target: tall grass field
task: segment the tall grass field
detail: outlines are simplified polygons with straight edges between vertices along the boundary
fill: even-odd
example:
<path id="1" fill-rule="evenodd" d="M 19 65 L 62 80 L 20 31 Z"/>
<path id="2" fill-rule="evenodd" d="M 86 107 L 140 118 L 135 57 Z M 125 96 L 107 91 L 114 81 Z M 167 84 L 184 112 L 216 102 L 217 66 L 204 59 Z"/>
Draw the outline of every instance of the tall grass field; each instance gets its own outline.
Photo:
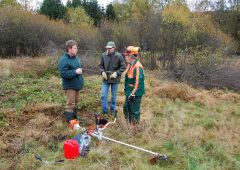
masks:
<path id="1" fill-rule="evenodd" d="M 214 89 L 208 90 L 194 88 L 186 84 L 169 81 L 157 78 L 160 72 L 156 71 L 145 71 L 145 79 L 146 93 L 143 97 L 141 108 L 141 119 L 140 126 L 137 131 L 133 131 L 130 126 L 125 122 L 122 109 L 125 97 L 123 91 L 123 78 L 120 84 L 117 99 L 118 119 L 116 123 L 108 127 L 104 132 L 105 136 L 160 153 L 168 155 L 169 159 L 165 161 L 161 160 L 151 165 L 149 161 L 153 155 L 126 147 L 113 142 L 92 138 L 91 152 L 86 156 L 73 160 L 66 160 L 62 163 L 47 164 L 36 159 L 35 156 L 40 156 L 45 160 L 52 161 L 64 158 L 63 145 L 65 140 L 73 138 L 77 134 L 69 131 L 63 115 L 66 100 L 61 85 L 61 79 L 57 70 L 57 57 L 30 58 L 5 59 L 0 59 L 0 169 L 62 169 L 132 169 L 136 170 L 161 169 L 215 170 L 240 170 L 240 94 L 231 91 Z M 84 126 L 94 122 L 94 113 L 101 111 L 100 100 L 101 76 L 96 74 L 90 74 L 87 70 L 84 74 L 85 84 L 84 89 L 80 92 L 79 115 L 85 122 Z"/>

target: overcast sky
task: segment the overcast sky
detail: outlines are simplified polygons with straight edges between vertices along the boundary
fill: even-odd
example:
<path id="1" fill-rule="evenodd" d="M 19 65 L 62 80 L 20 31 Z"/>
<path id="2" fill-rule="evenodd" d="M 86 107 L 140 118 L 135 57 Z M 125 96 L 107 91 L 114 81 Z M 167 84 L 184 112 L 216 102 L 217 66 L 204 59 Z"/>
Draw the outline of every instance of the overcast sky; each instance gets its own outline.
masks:
<path id="1" fill-rule="evenodd" d="M 30 6 L 33 8 L 39 7 L 40 5 L 43 1 L 44 0 L 30 0 Z M 105 6 L 111 2 L 113 1 L 111 0 L 98 0 L 99 5 L 100 5 L 103 6 L 101 5 Z M 65 4 L 66 4 L 67 0 L 60 0 Z M 22 0 L 18 0 L 19 2 Z"/>
<path id="2" fill-rule="evenodd" d="M 30 4 L 31 8 L 35 8 L 40 6 L 40 4 L 44 1 L 42 0 L 30 0 Z M 106 5 L 113 1 L 114 0 L 98 0 L 99 5 L 106 7 Z M 187 0 L 188 3 L 190 8 L 192 9 L 193 5 L 193 2 L 195 2 L 198 0 Z M 65 4 L 66 4 L 67 0 L 60 0 Z M 22 0 L 17 0 L 20 1 Z"/>
<path id="3" fill-rule="evenodd" d="M 111 2 L 113 1 L 111 0 L 98 0 L 98 2 L 100 5 L 104 5 L 105 6 Z M 66 3 L 68 1 L 66 0 L 62 0 L 63 3 Z"/>

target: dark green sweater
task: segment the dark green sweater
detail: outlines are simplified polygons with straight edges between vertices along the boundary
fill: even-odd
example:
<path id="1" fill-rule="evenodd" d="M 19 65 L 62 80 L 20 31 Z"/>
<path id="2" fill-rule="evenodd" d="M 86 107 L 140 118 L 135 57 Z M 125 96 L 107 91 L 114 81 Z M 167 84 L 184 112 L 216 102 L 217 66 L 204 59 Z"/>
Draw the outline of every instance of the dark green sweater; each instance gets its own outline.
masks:
<path id="1" fill-rule="evenodd" d="M 82 75 L 78 75 L 75 70 L 82 67 L 81 66 L 81 65 L 79 57 L 75 56 L 72 56 L 72 57 L 67 54 L 65 54 L 60 58 L 59 62 L 58 67 L 62 80 L 62 85 L 64 90 L 70 89 L 79 90 L 83 88 L 83 84 L 84 82 L 83 77 Z"/>

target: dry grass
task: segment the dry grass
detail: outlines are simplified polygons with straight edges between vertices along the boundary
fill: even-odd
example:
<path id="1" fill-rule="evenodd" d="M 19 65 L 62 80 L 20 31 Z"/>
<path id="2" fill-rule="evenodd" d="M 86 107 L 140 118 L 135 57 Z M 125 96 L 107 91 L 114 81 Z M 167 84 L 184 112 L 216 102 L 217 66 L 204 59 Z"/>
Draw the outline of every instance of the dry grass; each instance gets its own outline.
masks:
<path id="1" fill-rule="evenodd" d="M 35 169 L 39 166 L 39 169 L 78 169 L 81 164 L 81 169 L 195 169 L 234 169 L 238 168 L 235 157 L 240 151 L 239 143 L 240 143 L 239 125 L 240 107 L 239 103 L 240 95 L 232 92 L 215 89 L 209 91 L 202 89 L 195 89 L 183 83 L 171 82 L 163 80 L 157 80 L 151 72 L 146 72 L 146 95 L 143 96 L 141 111 L 141 124 L 137 132 L 131 129 L 131 126 L 125 122 L 122 109 L 125 98 L 123 92 L 123 88 L 122 84 L 120 85 L 117 105 L 119 113 L 118 122 L 107 129 L 104 133 L 106 136 L 162 153 L 166 153 L 170 156 L 170 160 L 164 163 L 160 162 L 156 165 L 150 165 L 148 162 L 151 156 L 107 141 L 100 141 L 93 139 L 91 151 L 87 158 L 82 158 L 72 161 L 67 161 L 63 164 L 57 164 L 47 165 L 41 164 L 34 159 L 35 150 L 46 157 L 63 158 L 63 141 L 72 137 L 74 135 L 69 133 L 62 114 L 63 108 L 60 104 L 42 103 L 27 103 L 21 111 L 20 116 L 15 115 L 16 109 L 3 110 L 8 123 L 9 124 L 0 130 L 0 156 L 4 155 L 0 161 L 0 168 L 5 167 L 8 169 Z M 91 101 L 98 105 L 100 104 L 96 94 L 100 94 L 99 82 L 100 77 L 94 75 L 89 77 L 85 77 L 86 85 L 85 90 L 79 95 L 92 97 Z M 97 109 L 92 107 L 87 110 L 80 111 L 80 116 L 89 123 L 93 123 L 92 109 Z M 46 79 L 47 84 L 61 93 L 63 91 L 58 87 L 59 80 L 56 76 L 52 76 Z M 190 164 L 188 160 L 195 161 L 197 167 Z M 14 163 L 11 158 L 20 160 Z M 46 62 L 35 59 L 41 64 Z"/>
<path id="2" fill-rule="evenodd" d="M 221 90 L 217 90 L 215 89 L 211 90 L 197 89 L 183 83 L 172 82 L 161 80 L 163 81 L 151 79 L 148 79 L 147 82 L 146 92 L 150 91 L 150 93 L 147 93 L 147 97 L 149 95 L 150 96 L 154 95 L 158 96 L 162 98 L 168 98 L 173 100 L 180 99 L 189 102 L 198 102 L 204 105 L 208 106 L 215 105 L 220 102 L 227 101 L 225 100 L 232 102 L 238 102 L 240 98 L 240 95 L 236 93 L 232 92 L 225 92 Z"/>
<path id="3" fill-rule="evenodd" d="M 62 139 L 66 137 L 66 135 L 59 132 L 60 129 L 53 129 L 54 125 L 58 123 L 58 124 L 62 122 L 62 118 L 61 109 L 58 105 L 47 103 L 38 103 L 40 104 L 32 105 L 34 104 L 29 105 L 24 108 L 20 117 L 15 115 L 14 110 L 7 110 L 3 111 L 7 120 L 8 120 L 8 125 L 0 131 L 1 135 L 0 139 L 1 147 L 1 155 L 6 158 L 10 157 L 15 156 L 24 150 L 25 144 L 31 142 L 40 140 L 43 144 L 47 144 L 50 142 L 55 142 L 58 138 Z M 63 124 L 60 125 L 63 127 Z"/>
<path id="4" fill-rule="evenodd" d="M 47 68 L 52 65 L 53 65 L 57 62 L 58 58 L 56 57 L 39 57 L 35 58 L 25 57 L 17 57 L 19 58 L 9 59 L 1 59 L 0 62 L 0 77 L 4 77 L 8 76 L 12 74 L 14 75 L 18 73 L 31 73 L 36 72 L 36 74 L 41 74 Z"/>

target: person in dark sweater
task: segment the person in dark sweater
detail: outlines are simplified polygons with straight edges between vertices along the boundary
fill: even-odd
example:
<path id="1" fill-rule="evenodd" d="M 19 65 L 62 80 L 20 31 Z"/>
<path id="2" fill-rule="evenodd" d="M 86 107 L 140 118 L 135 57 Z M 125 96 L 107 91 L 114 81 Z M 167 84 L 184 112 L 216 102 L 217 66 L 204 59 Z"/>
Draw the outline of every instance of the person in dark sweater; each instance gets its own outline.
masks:
<path id="1" fill-rule="evenodd" d="M 103 78 L 102 85 L 101 94 L 101 98 L 102 114 L 104 115 L 108 115 L 108 94 L 109 88 L 111 85 L 111 92 L 110 111 L 110 115 L 112 116 L 116 116 L 116 101 L 118 89 L 118 86 L 120 82 L 122 73 L 123 73 L 126 67 L 126 65 L 125 61 L 123 57 L 120 53 L 116 51 L 116 47 L 114 42 L 111 41 L 107 43 L 106 48 L 105 46 L 106 50 L 103 54 L 102 52 L 101 61 L 99 65 L 100 71 Z"/>
<path id="2" fill-rule="evenodd" d="M 64 113 L 67 121 L 68 123 L 72 120 L 74 119 L 78 119 L 77 110 L 78 110 L 77 105 L 79 101 L 79 92 L 83 87 L 84 79 L 83 81 L 82 70 L 80 60 L 80 59 L 77 55 L 78 50 L 77 43 L 73 40 L 68 40 L 65 45 L 66 49 L 66 53 L 61 57 L 58 64 L 58 68 L 62 79 L 62 84 L 67 100 L 66 105 L 66 109 Z"/>

